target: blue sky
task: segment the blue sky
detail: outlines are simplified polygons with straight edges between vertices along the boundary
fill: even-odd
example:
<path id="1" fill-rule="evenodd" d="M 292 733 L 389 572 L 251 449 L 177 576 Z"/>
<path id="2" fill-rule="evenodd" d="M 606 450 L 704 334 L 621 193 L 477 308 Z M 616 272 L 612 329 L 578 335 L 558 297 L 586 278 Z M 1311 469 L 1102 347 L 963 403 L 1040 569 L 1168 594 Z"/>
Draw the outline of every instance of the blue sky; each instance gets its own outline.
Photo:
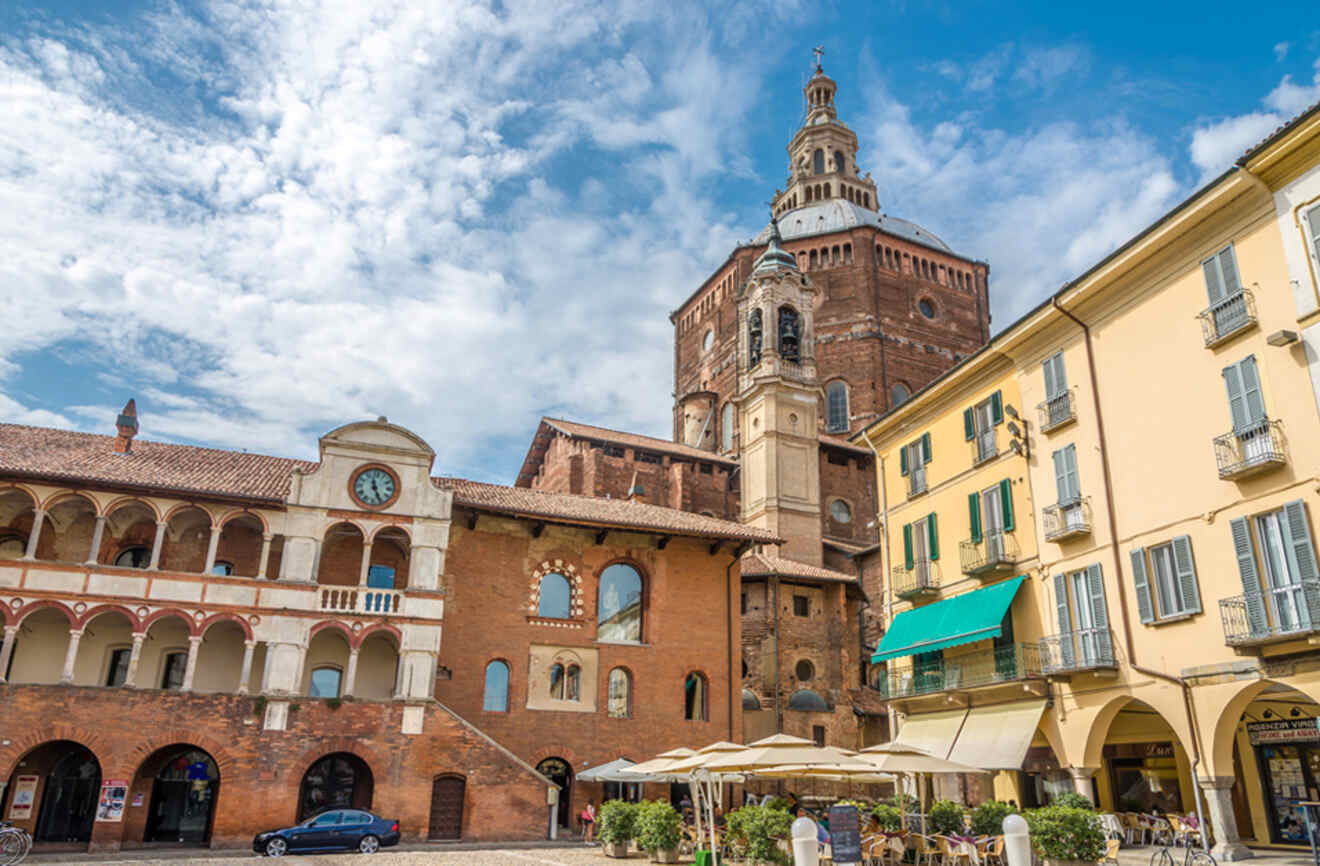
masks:
<path id="1" fill-rule="evenodd" d="M 0 419 L 108 432 L 124 400 L 136 397 L 145 437 L 312 457 L 317 436 L 345 421 L 385 414 L 433 443 L 439 473 L 510 482 L 542 413 L 667 437 L 670 425 L 672 337 L 667 316 L 738 243 L 760 231 L 769 194 L 786 180 L 785 146 L 801 115 L 801 87 L 816 43 L 839 86 L 839 113 L 861 136 L 860 166 L 875 177 L 883 210 L 922 223 L 963 253 L 990 261 L 994 324 L 1003 326 L 1227 167 L 1241 150 L 1320 96 L 1320 23 L 1311 4 L 1270 4 L 1268 16 L 1231 4 L 1109 4 L 1099 11 L 1070 4 L 742 3 L 413 0 L 274 2 L 250 0 L 60 0 L 42 5 L 18 0 L 0 14 L 0 299 L 12 325 L 0 334 Z"/>

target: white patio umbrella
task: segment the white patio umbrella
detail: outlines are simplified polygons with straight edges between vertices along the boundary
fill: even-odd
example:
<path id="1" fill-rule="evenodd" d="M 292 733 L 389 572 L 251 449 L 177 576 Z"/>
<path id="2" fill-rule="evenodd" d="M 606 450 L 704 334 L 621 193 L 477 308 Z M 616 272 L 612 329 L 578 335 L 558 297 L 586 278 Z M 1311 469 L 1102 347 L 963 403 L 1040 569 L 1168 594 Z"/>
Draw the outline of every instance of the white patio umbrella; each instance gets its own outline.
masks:
<path id="1" fill-rule="evenodd" d="M 685 747 L 681 747 L 664 752 L 652 759 L 635 765 L 631 768 L 633 772 L 641 772 L 655 775 L 674 776 L 670 771 L 671 766 L 679 760 L 694 756 L 697 751 Z"/>
<path id="2" fill-rule="evenodd" d="M 936 773 L 984 773 L 983 769 L 962 764 L 938 757 L 918 748 L 893 741 L 865 748 L 856 755 L 857 759 L 870 764 L 878 771 L 896 773 L 902 775 L 910 773 L 921 777 Z M 902 809 L 904 825 L 906 822 L 906 811 Z"/>
<path id="3" fill-rule="evenodd" d="M 703 834 L 702 817 L 703 802 L 707 813 L 706 824 L 708 828 L 713 859 L 719 857 L 714 844 L 714 809 L 717 801 L 722 800 L 718 787 L 710 774 L 701 771 L 704 764 L 717 757 L 744 749 L 742 745 L 726 741 L 718 741 L 695 751 L 688 749 L 676 749 L 636 766 L 653 773 L 687 781 L 693 794 L 697 836 L 700 840 Z"/>
<path id="4" fill-rule="evenodd" d="M 842 750 L 832 747 L 815 745 L 812 741 L 783 734 L 778 734 L 753 743 L 738 751 L 725 754 L 705 762 L 702 768 L 712 773 L 755 772 L 760 770 L 793 765 L 809 766 L 828 765 L 847 767 L 851 765 L 860 772 L 875 772 L 874 768 L 851 757 Z"/>

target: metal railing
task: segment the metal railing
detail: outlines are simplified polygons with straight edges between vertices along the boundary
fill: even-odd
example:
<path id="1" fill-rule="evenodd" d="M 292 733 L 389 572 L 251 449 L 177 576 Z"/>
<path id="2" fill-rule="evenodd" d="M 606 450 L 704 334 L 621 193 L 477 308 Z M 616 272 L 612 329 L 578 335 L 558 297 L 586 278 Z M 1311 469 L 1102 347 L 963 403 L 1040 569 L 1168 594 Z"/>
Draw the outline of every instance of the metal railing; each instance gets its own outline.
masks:
<path id="1" fill-rule="evenodd" d="M 1305 580 L 1300 582 L 1270 589 L 1251 599 L 1244 595 L 1220 599 L 1219 606 L 1226 644 L 1233 646 L 1267 643 L 1320 632 L 1320 581 Z M 1251 611 L 1253 606 L 1259 608 L 1253 618 Z"/>
<path id="2" fill-rule="evenodd" d="M 360 587 L 322 587 L 320 593 L 320 611 L 331 612 L 390 615 L 399 613 L 403 594 L 402 590 Z"/>
<path id="3" fill-rule="evenodd" d="M 1040 641 L 1040 656 L 1043 673 L 1049 674 L 1071 672 L 1115 667 L 1114 643 L 1112 631 L 1106 628 L 1088 628 L 1047 636 Z"/>
<path id="4" fill-rule="evenodd" d="M 1076 398 L 1075 389 L 1070 389 L 1038 404 L 1039 429 L 1043 432 L 1047 432 L 1076 418 Z"/>
<path id="5" fill-rule="evenodd" d="M 891 571 L 891 589 L 896 597 L 903 599 L 936 594 L 939 590 L 939 577 L 935 564 L 927 560 L 916 560 L 910 570 L 904 565 L 894 566 Z"/>
<path id="6" fill-rule="evenodd" d="M 1213 439 L 1219 478 L 1223 480 L 1237 479 L 1260 473 L 1282 465 L 1288 461 L 1280 421 L 1265 419 L 1257 423 L 1219 436 Z"/>
<path id="7" fill-rule="evenodd" d="M 1010 644 L 987 651 L 983 649 L 952 654 L 945 653 L 942 658 L 932 663 L 923 663 L 914 657 L 912 667 L 890 671 L 881 691 L 889 698 L 911 697 L 951 690 L 971 688 L 1044 676 L 1039 657 L 1039 648 L 1034 644 Z"/>
<path id="8" fill-rule="evenodd" d="M 922 494 L 927 491 L 926 472 L 924 466 L 911 466 L 909 469 L 908 480 L 908 496 L 910 497 Z"/>
<path id="9" fill-rule="evenodd" d="M 1092 531 L 1092 517 L 1089 497 L 1081 497 L 1077 501 L 1046 506 L 1043 510 L 1044 535 L 1047 541 L 1056 541 L 1088 534 Z"/>
<path id="10" fill-rule="evenodd" d="M 984 430 L 977 430 L 970 442 L 973 462 L 974 466 L 992 459 L 998 455 L 995 427 Z"/>
<path id="11" fill-rule="evenodd" d="M 1253 295 L 1250 290 L 1242 289 L 1240 291 L 1208 307 L 1198 314 L 1207 348 L 1217 345 L 1256 322 L 1256 314 Z"/>
<path id="12" fill-rule="evenodd" d="M 988 533 L 979 541 L 965 540 L 960 543 L 960 556 L 962 573 L 969 575 L 976 575 L 990 573 L 1013 567 L 1018 560 L 1018 549 L 1014 536 L 1003 533 Z"/>

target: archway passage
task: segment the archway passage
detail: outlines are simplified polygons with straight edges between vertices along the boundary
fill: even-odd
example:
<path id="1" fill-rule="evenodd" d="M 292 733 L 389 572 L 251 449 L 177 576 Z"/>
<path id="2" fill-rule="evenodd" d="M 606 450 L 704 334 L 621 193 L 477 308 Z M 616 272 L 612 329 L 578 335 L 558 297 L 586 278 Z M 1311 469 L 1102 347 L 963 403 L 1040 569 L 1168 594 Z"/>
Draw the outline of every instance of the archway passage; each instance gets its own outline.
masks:
<path id="1" fill-rule="evenodd" d="M 304 775 L 300 790 L 298 820 L 301 821 L 330 809 L 339 808 L 351 808 L 369 811 L 372 803 L 374 783 L 370 768 L 363 760 L 354 754 L 341 752 L 328 755 L 315 762 Z"/>
<path id="2" fill-rule="evenodd" d="M 34 841 L 40 843 L 86 843 L 90 841 L 101 780 L 100 764 L 90 750 L 78 743 L 70 741 L 53 741 L 39 746 L 24 757 L 10 778 L 6 791 L 5 816 L 21 826 L 31 827 Z M 35 823 L 25 823 L 23 817 L 26 813 L 29 821 L 35 815 Z"/>
<path id="3" fill-rule="evenodd" d="M 558 825 L 562 828 L 570 828 L 571 802 L 573 771 L 571 765 L 562 758 L 551 757 L 543 760 L 536 767 L 537 772 L 548 778 L 560 787 L 557 814 Z"/>
<path id="4" fill-rule="evenodd" d="M 220 778 L 216 763 L 208 753 L 190 745 L 182 744 L 158 750 L 144 762 L 139 772 L 139 779 L 153 777 L 143 841 L 195 844 L 200 845 L 209 842 L 214 814 L 214 804 L 219 790 Z"/>
<path id="5" fill-rule="evenodd" d="M 462 838 L 462 820 L 465 791 L 465 778 L 457 775 L 444 775 L 434 778 L 433 783 L 428 838 L 437 840 Z"/>

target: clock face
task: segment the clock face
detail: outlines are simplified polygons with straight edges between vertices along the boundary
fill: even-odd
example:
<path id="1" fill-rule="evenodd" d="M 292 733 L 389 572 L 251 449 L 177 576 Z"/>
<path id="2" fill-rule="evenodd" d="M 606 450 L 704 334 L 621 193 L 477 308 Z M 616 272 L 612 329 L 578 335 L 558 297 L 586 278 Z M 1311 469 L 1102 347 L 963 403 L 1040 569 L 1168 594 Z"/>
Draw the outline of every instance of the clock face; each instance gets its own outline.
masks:
<path id="1" fill-rule="evenodd" d="M 367 468 L 359 473 L 354 480 L 353 489 L 358 499 L 363 503 L 369 506 L 379 506 L 393 499 L 396 491 L 396 484 L 394 478 L 385 470 L 378 468 Z"/>

